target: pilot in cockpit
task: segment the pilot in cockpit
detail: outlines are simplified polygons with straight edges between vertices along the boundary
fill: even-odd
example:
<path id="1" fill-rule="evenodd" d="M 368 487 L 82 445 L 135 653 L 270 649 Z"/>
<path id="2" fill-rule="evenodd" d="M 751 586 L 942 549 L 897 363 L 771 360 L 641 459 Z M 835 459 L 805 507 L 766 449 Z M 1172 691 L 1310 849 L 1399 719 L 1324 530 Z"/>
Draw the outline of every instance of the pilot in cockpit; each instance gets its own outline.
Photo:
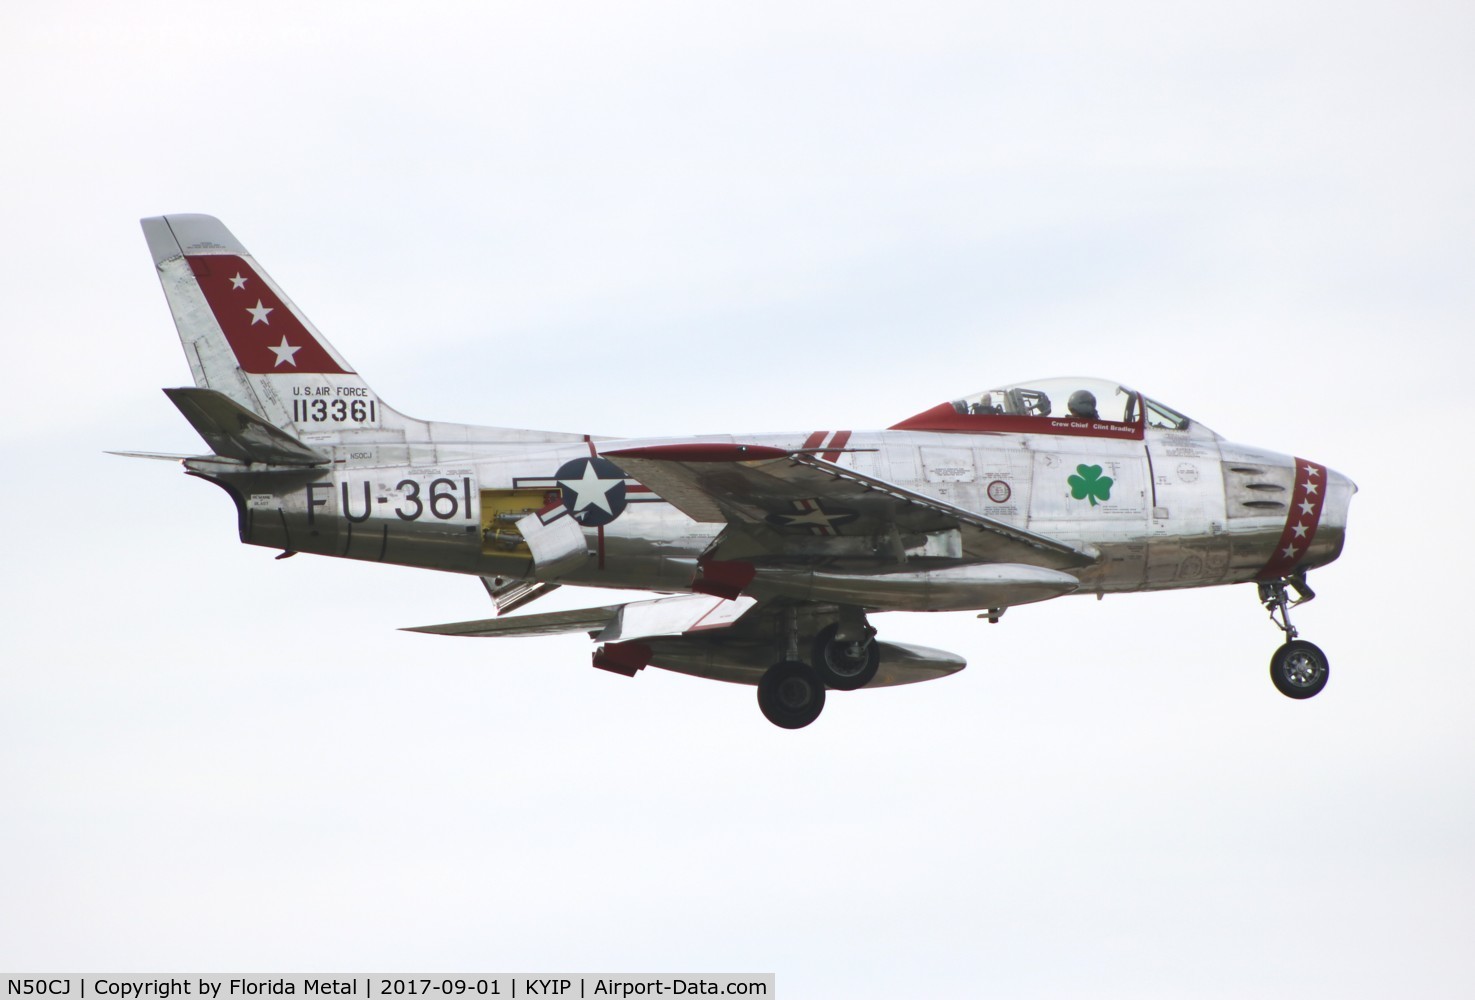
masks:
<path id="1" fill-rule="evenodd" d="M 1079 389 L 1072 393 L 1068 400 L 1068 409 L 1071 415 L 1079 419 L 1099 420 L 1096 398 L 1089 390 Z"/>
<path id="2" fill-rule="evenodd" d="M 969 413 L 976 415 L 997 415 L 1003 412 L 1000 406 L 993 404 L 991 393 L 984 393 L 980 399 L 972 404 Z"/>

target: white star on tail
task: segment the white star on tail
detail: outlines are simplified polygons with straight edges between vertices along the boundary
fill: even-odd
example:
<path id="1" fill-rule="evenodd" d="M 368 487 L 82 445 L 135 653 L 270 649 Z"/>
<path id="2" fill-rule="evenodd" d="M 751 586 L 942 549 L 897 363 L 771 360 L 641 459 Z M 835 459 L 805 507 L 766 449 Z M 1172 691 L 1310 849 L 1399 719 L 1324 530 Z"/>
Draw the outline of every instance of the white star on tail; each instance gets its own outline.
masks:
<path id="1" fill-rule="evenodd" d="M 597 475 L 592 462 L 585 464 L 580 480 L 560 479 L 559 484 L 573 490 L 576 495 L 575 501 L 571 508 L 572 512 L 576 514 L 591 506 L 596 506 L 613 516 L 614 512 L 608 498 L 608 492 L 624 481 L 623 479 L 602 479 Z"/>
<path id="2" fill-rule="evenodd" d="M 277 354 L 277 358 L 274 367 L 287 363 L 296 366 L 294 355 L 302 347 L 289 345 L 284 334 L 281 344 L 276 346 L 268 345 L 269 349 Z"/>
<path id="3" fill-rule="evenodd" d="M 244 277 L 238 272 L 231 280 L 233 290 L 241 290 L 248 279 Z"/>
<path id="4" fill-rule="evenodd" d="M 248 307 L 247 310 L 253 317 L 251 326 L 257 323 L 269 324 L 268 314 L 272 311 L 274 307 L 264 307 L 261 300 L 259 298 L 256 307 Z"/>

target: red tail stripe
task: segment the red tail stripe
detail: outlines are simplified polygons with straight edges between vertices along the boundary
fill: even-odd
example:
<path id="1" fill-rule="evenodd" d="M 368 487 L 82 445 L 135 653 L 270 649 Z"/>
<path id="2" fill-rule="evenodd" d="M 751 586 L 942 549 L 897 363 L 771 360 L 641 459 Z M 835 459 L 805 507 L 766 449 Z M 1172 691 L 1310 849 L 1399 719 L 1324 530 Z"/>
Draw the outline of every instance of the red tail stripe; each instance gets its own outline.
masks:
<path id="1" fill-rule="evenodd" d="M 251 374 L 351 374 L 337 363 L 252 266 L 237 255 L 189 255 L 186 259 L 213 314 L 242 369 Z"/>

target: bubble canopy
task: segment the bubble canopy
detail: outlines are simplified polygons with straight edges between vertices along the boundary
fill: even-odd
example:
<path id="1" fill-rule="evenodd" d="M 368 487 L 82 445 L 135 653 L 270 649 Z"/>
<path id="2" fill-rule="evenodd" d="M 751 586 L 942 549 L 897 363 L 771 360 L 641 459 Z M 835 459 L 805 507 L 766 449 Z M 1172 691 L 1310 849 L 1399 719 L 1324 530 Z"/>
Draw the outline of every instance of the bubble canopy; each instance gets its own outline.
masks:
<path id="1" fill-rule="evenodd" d="M 894 425 L 892 429 L 942 431 L 1040 433 L 1141 439 L 1148 427 L 1165 430 L 1186 430 L 1191 421 L 1176 411 L 1112 380 L 1080 377 L 1032 380 L 983 391 L 936 406 Z"/>

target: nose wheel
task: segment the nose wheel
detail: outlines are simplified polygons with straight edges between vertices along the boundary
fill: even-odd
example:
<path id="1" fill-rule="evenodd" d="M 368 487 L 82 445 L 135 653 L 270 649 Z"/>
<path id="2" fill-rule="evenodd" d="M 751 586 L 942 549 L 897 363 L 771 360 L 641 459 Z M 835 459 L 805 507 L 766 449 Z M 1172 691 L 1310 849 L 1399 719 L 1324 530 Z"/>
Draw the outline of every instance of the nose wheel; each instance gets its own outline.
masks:
<path id="1" fill-rule="evenodd" d="M 1301 640 L 1292 640 L 1281 646 L 1272 656 L 1270 669 L 1272 681 L 1280 692 L 1288 697 L 1299 700 L 1313 697 L 1323 689 L 1328 680 L 1329 668 L 1326 656 L 1320 648 L 1309 642 Z"/>
<path id="2" fill-rule="evenodd" d="M 1289 609 L 1313 599 L 1316 595 L 1307 585 L 1304 575 L 1259 582 L 1260 601 L 1266 608 L 1273 623 L 1285 633 L 1287 641 L 1275 651 L 1269 664 L 1272 683 L 1285 696 L 1299 700 L 1311 698 L 1324 688 L 1329 678 L 1329 662 L 1325 653 L 1315 644 L 1298 638 L 1298 631 L 1290 622 Z M 1291 597 L 1288 591 L 1294 591 L 1295 597 Z"/>

